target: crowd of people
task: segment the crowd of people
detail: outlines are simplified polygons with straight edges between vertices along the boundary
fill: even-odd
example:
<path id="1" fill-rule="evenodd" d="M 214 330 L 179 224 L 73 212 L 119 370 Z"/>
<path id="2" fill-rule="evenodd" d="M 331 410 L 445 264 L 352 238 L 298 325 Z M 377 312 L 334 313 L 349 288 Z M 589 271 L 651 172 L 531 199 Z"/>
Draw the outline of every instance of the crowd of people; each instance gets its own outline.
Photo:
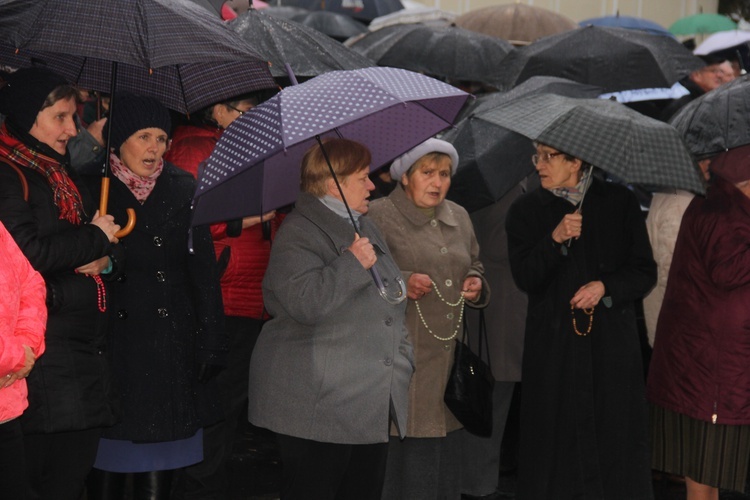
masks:
<path id="1" fill-rule="evenodd" d="M 395 158 L 382 176 L 373 174 L 369 146 L 342 138 L 321 140 L 307 151 L 300 166 L 300 194 L 292 208 L 191 228 L 191 204 L 199 171 L 225 129 L 268 97 L 272 91 L 237 96 L 211 105 L 180 124 L 157 99 L 126 92 L 113 95 L 114 121 L 96 118 L 85 130 L 80 90 L 47 68 L 31 67 L 3 74 L 0 88 L 0 242 L 0 281 L 6 288 L 0 314 L 0 496 L 16 499 L 74 500 L 153 499 L 229 499 L 228 461 L 239 424 L 244 420 L 275 432 L 282 464 L 281 499 L 457 500 L 502 498 L 497 490 L 501 444 L 516 381 L 522 380 L 518 499 L 583 498 L 635 500 L 653 498 L 652 469 L 685 477 L 689 500 L 718 499 L 719 488 L 744 491 L 750 459 L 750 372 L 746 371 L 750 242 L 750 145 L 700 160 L 708 188 L 706 197 L 685 192 L 655 193 L 648 221 L 632 189 L 604 178 L 600 167 L 543 142 L 535 143 L 534 172 L 491 206 L 471 214 L 447 197 L 462 152 L 446 141 L 432 137 Z M 486 309 L 494 378 L 492 435 L 483 438 L 467 432 L 443 401 L 460 331 L 477 323 L 476 311 Z M 685 103 L 735 77 L 731 65 L 722 58 L 684 79 L 690 95 L 661 107 L 664 120 Z M 109 182 L 91 173 L 100 160 L 108 136 Z M 654 354 L 645 368 L 642 341 L 647 335 Z M 128 235 L 120 230 L 132 210 L 137 224 Z M 639 327 L 640 305 L 645 296 L 645 328 Z"/>

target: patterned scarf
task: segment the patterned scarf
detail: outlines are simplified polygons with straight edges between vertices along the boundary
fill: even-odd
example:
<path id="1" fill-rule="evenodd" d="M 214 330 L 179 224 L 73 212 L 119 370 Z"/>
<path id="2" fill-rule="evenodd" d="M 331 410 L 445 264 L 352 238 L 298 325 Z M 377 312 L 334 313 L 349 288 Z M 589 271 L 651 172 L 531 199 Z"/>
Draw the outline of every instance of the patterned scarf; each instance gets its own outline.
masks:
<path id="1" fill-rule="evenodd" d="M 126 166 L 122 162 L 119 157 L 112 153 L 110 155 L 110 166 L 113 174 L 128 187 L 131 192 L 140 203 L 144 204 L 154 187 L 158 178 L 163 170 L 164 163 L 163 159 L 160 161 L 153 174 L 147 177 L 143 177 L 134 173 Z"/>
<path id="2" fill-rule="evenodd" d="M 5 123 L 0 128 L 0 158 L 8 159 L 20 166 L 28 168 L 39 173 L 44 176 L 53 191 L 53 199 L 60 212 L 59 219 L 63 219 L 75 225 L 80 225 L 84 217 L 83 205 L 80 193 L 60 161 L 29 147 L 21 141 L 9 134 Z"/>
<path id="3" fill-rule="evenodd" d="M 562 187 L 550 189 L 551 193 L 566 200 L 575 206 L 581 202 L 589 184 L 589 179 L 591 175 L 592 169 L 588 167 L 575 187 L 570 188 L 566 187 Z"/>

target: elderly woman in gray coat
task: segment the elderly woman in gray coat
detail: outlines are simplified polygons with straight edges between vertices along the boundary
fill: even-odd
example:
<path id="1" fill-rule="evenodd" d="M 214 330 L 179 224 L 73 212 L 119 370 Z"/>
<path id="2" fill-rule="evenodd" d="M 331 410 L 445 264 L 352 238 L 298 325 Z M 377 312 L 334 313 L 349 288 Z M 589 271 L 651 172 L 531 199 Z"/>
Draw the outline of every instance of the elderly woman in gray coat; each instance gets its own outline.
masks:
<path id="1" fill-rule="evenodd" d="M 452 145 L 442 140 L 429 139 L 394 161 L 390 170 L 392 178 L 400 180 L 400 185 L 387 197 L 373 202 L 370 215 L 382 232 L 407 283 L 407 326 L 416 357 L 416 370 L 410 386 L 409 417 L 405 440 L 391 439 L 383 498 L 389 500 L 460 499 L 460 435 L 457 431 L 462 426 L 442 401 L 454 357 L 454 340 L 461 331 L 464 305 L 485 307 L 489 298 L 489 288 L 483 277 L 484 268 L 478 258 L 479 248 L 469 216 L 463 208 L 445 198 L 458 157 Z"/>
<path id="2" fill-rule="evenodd" d="M 249 418 L 252 423 L 277 433 L 282 462 L 281 499 L 380 499 L 388 445 L 389 420 L 402 432 L 406 430 L 408 385 L 413 371 L 413 355 L 404 323 L 405 303 L 393 304 L 381 298 L 369 271 L 374 267 L 391 287 L 402 278 L 385 242 L 374 224 L 362 216 L 368 211 L 368 196 L 374 187 L 369 179 L 370 152 L 362 144 L 343 139 L 326 140 L 323 145 L 360 231 L 357 235 L 320 147 L 316 145 L 303 157 L 300 194 L 294 211 L 287 216 L 275 239 L 263 285 L 264 302 L 272 318 L 263 328 L 251 357 L 249 386 Z"/>

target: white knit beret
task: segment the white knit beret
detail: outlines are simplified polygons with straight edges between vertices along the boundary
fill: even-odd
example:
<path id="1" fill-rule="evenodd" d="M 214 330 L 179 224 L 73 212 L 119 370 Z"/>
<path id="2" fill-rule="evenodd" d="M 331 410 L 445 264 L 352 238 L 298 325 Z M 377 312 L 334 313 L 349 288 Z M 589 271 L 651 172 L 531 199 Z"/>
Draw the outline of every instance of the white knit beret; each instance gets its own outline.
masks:
<path id="1" fill-rule="evenodd" d="M 445 154 L 449 156 L 451 160 L 451 175 L 455 174 L 459 159 L 458 154 L 453 145 L 440 139 L 430 138 L 402 155 L 394 160 L 390 168 L 390 172 L 391 178 L 395 181 L 400 181 L 403 174 L 423 156 L 430 153 L 436 152 Z"/>

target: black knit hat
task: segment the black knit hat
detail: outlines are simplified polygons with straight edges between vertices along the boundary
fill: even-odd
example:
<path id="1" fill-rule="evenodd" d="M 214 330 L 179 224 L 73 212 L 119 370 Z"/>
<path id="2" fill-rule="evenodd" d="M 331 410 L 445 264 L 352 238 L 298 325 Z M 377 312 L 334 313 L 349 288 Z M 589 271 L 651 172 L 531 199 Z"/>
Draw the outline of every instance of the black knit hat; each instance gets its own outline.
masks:
<path id="1" fill-rule="evenodd" d="M 107 120 L 103 132 L 105 139 L 111 127 L 110 146 L 118 154 L 122 144 L 134 134 L 140 130 L 148 128 L 158 128 L 171 135 L 171 120 L 168 110 L 155 98 L 136 95 L 128 92 L 119 92 L 115 94 L 112 124 Z"/>
<path id="2" fill-rule="evenodd" d="M 20 69 L 4 76 L 5 85 L 0 85 L 0 112 L 6 116 L 6 120 L 23 132 L 29 132 L 36 121 L 37 116 L 50 93 L 58 87 L 69 84 L 63 77 L 45 68 L 38 67 Z"/>

